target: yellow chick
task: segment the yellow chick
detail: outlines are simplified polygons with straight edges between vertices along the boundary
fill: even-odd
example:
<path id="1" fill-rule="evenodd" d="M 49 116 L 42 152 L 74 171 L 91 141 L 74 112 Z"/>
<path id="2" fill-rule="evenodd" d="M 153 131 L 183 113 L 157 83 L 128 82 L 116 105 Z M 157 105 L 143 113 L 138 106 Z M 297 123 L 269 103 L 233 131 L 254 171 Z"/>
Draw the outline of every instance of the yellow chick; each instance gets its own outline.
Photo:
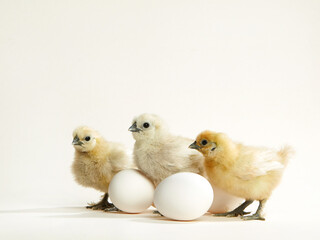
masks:
<path id="1" fill-rule="evenodd" d="M 197 136 L 196 141 L 189 146 L 189 148 L 196 149 L 204 155 L 205 159 L 205 168 L 209 179 L 211 183 L 231 194 L 245 199 L 245 202 L 232 211 L 220 214 L 215 214 L 215 216 L 223 216 L 234 217 L 240 215 L 243 220 L 266 220 L 262 215 L 263 207 L 274 189 L 279 183 L 286 165 L 292 149 L 287 146 L 278 151 L 261 147 L 246 146 L 232 141 L 226 134 L 208 131 L 204 131 Z M 255 200 L 259 200 L 259 206 L 255 214 L 244 216 L 248 212 L 244 212 L 245 208 L 251 204 Z"/>
<path id="2" fill-rule="evenodd" d="M 75 177 L 76 182 L 85 187 L 91 187 L 105 193 L 103 199 L 96 204 L 90 204 L 87 208 L 103 210 L 107 211 L 116 210 L 113 204 L 108 201 L 108 189 L 110 181 L 115 174 L 122 170 L 130 167 L 129 157 L 126 152 L 126 150 L 121 144 L 106 141 L 98 132 L 85 126 L 82 126 L 75 129 L 73 133 L 73 141 L 72 143 L 75 149 L 74 161 L 72 165 L 72 171 Z"/>

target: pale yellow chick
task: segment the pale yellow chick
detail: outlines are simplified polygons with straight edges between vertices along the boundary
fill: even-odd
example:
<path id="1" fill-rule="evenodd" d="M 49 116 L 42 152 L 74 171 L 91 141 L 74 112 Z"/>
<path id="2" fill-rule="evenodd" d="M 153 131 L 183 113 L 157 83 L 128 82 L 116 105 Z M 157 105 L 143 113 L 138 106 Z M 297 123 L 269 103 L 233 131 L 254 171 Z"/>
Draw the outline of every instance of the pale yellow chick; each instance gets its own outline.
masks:
<path id="1" fill-rule="evenodd" d="M 76 182 L 85 187 L 91 187 L 101 192 L 105 193 L 103 198 L 98 204 L 92 204 L 86 208 L 105 210 L 115 210 L 113 204 L 108 202 L 108 189 L 110 181 L 115 174 L 122 170 L 130 167 L 130 159 L 126 152 L 126 149 L 120 144 L 106 141 L 98 132 L 85 126 L 82 126 L 75 129 L 73 133 L 73 141 L 72 143 L 75 149 L 74 161 L 72 165 L 72 171 L 75 177 Z"/>
<path id="2" fill-rule="evenodd" d="M 156 186 L 164 179 L 175 173 L 182 172 L 193 172 L 203 175 L 203 156 L 198 152 L 188 148 L 190 141 L 190 139 L 174 135 L 170 133 L 166 124 L 158 115 L 145 113 L 133 119 L 132 126 L 128 129 L 131 131 L 134 138 L 136 140 L 133 153 L 136 166 L 149 178 L 153 181 L 154 185 Z"/>
<path id="3" fill-rule="evenodd" d="M 226 134 L 208 131 L 204 131 L 198 135 L 196 141 L 188 147 L 196 149 L 204 155 L 205 159 L 205 167 L 208 177 L 212 184 L 228 192 L 233 195 L 246 199 L 244 203 L 232 211 L 221 214 L 216 214 L 216 216 L 240 216 L 246 220 L 263 220 L 262 211 L 265 203 L 270 196 L 275 187 L 279 184 L 290 154 L 293 150 L 289 147 L 285 147 L 278 151 L 261 147 L 246 146 L 232 141 Z M 259 206 L 255 214 L 244 216 L 248 212 L 244 212 L 245 208 L 251 204 L 255 200 L 259 200 Z"/>

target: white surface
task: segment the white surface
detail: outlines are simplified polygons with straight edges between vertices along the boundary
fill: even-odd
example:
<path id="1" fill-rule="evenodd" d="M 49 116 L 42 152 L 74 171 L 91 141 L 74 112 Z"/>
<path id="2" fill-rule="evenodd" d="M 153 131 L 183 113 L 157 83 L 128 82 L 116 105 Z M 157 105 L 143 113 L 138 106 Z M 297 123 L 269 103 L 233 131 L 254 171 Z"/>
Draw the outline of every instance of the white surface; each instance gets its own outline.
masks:
<path id="1" fill-rule="evenodd" d="M 154 196 L 154 186 L 152 182 L 145 176 L 141 172 L 131 169 L 123 170 L 115 175 L 110 183 L 108 192 L 110 199 L 115 206 L 119 209 L 126 212 L 131 213 L 139 213 L 144 211 L 152 205 Z"/>
<path id="2" fill-rule="evenodd" d="M 315 225 L 318 221 L 320 196 L 319 185 L 320 93 L 320 0 L 284 0 L 258 1 L 254 0 L 200 1 L 130 1 L 126 0 L 112 1 L 36 1 L 0 0 L 0 134 L 1 155 L 0 160 L 0 209 L 11 211 L 1 214 L 0 235 L 8 239 L 26 235 L 43 236 L 107 236 L 119 230 L 121 237 L 129 236 L 141 239 L 160 238 L 165 236 L 199 236 L 214 239 L 214 235 L 235 236 L 240 239 L 259 235 L 283 237 L 319 236 Z M 122 215 L 115 220 L 107 215 L 77 208 L 70 210 L 62 209 L 11 212 L 17 209 L 39 208 L 47 206 L 84 206 L 86 202 L 97 201 L 101 194 L 93 190 L 80 187 L 74 182 L 70 169 L 73 157 L 72 132 L 75 127 L 85 124 L 97 129 L 109 140 L 123 142 L 131 149 L 134 141 L 128 129 L 134 116 L 145 112 L 152 112 L 164 117 L 173 132 L 193 139 L 201 130 L 208 129 L 226 132 L 232 138 L 248 144 L 276 147 L 286 143 L 296 148 L 296 154 L 287 168 L 281 185 L 277 188 L 266 207 L 267 222 L 237 222 L 212 219 L 208 222 L 192 223 L 177 223 L 158 221 L 138 215 Z"/>
<path id="3" fill-rule="evenodd" d="M 152 209 L 140 214 L 126 214 L 106 213 L 98 211 L 89 210 L 79 207 L 69 207 L 67 208 L 46 208 L 1 212 L 0 217 L 1 224 L 0 228 L 1 230 L 0 235 L 1 239 L 111 239 L 115 240 L 120 239 L 153 239 L 157 240 L 170 239 L 211 239 L 247 239 L 245 240 L 254 239 L 301 239 L 302 236 L 307 236 L 307 239 L 319 239 L 320 235 L 316 230 L 318 226 L 316 219 L 310 219 L 302 217 L 297 221 L 298 218 L 291 218 L 284 215 L 273 214 L 266 222 L 257 221 L 245 222 L 237 218 L 215 218 L 209 215 L 203 216 L 197 220 L 189 222 L 173 221 L 152 213 Z"/>
<path id="4" fill-rule="evenodd" d="M 205 214 L 209 209 L 213 201 L 214 195 L 213 190 L 210 183 L 205 178 L 198 174 L 187 172 L 180 172 L 172 175 L 163 180 L 156 188 L 154 195 L 154 204 L 158 211 L 163 215 L 171 219 L 176 220 L 193 220 L 198 218 Z"/>

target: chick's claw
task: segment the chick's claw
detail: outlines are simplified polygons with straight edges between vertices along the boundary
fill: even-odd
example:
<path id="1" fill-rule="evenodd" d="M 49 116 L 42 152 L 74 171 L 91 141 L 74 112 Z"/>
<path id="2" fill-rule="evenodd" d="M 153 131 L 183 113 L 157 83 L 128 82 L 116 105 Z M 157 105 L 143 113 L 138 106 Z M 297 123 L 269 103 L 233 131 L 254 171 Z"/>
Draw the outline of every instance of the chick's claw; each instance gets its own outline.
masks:
<path id="1" fill-rule="evenodd" d="M 154 213 L 152 214 L 157 214 L 161 216 L 165 216 L 163 215 L 158 211 L 156 210 L 152 212 Z"/>
<path id="2" fill-rule="evenodd" d="M 218 216 L 231 217 L 244 216 L 242 215 L 250 214 L 250 212 L 246 212 L 244 211 L 246 207 L 253 203 L 253 201 L 251 200 L 247 200 L 238 207 L 232 211 L 224 213 L 216 214 L 214 214 L 214 216 Z"/>
<path id="3" fill-rule="evenodd" d="M 105 210 L 106 208 L 110 208 L 114 207 L 114 205 L 108 201 L 109 196 L 108 193 L 105 193 L 103 196 L 102 200 L 99 202 L 95 204 L 95 203 L 88 204 L 90 205 L 86 207 L 86 208 L 94 210 Z"/>
<path id="4" fill-rule="evenodd" d="M 104 209 L 105 212 L 120 212 L 121 210 L 114 206 L 113 207 L 109 207 Z"/>
<path id="5" fill-rule="evenodd" d="M 242 210 L 241 211 L 237 211 L 233 210 L 234 211 L 224 213 L 214 214 L 214 216 L 223 217 L 234 217 L 246 215 L 251 213 L 250 212 L 246 212 Z"/>
<path id="6" fill-rule="evenodd" d="M 263 217 L 259 214 L 255 213 L 255 214 L 246 216 L 242 216 L 240 217 L 244 220 L 260 220 L 265 221 L 265 218 Z"/>
<path id="7" fill-rule="evenodd" d="M 100 202 L 96 204 L 88 204 L 90 205 L 85 207 L 88 209 L 97 210 L 103 210 L 109 207 L 111 207 L 111 206 L 104 203 L 104 202 Z"/>
<path id="8" fill-rule="evenodd" d="M 263 210 L 265 204 L 267 200 L 268 199 L 263 199 L 265 200 L 260 200 L 259 202 L 259 206 L 256 212 L 256 213 L 253 214 L 248 216 L 242 216 L 241 218 L 244 220 L 262 220 L 264 221 L 265 219 L 261 214 Z"/>

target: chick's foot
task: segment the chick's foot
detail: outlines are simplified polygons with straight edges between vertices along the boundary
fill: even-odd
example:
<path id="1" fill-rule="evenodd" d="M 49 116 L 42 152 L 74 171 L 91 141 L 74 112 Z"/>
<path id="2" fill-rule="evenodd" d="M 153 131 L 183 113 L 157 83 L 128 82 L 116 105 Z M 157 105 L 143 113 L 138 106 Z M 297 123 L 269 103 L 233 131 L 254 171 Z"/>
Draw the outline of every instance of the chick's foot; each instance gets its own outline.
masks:
<path id="1" fill-rule="evenodd" d="M 156 210 L 152 212 L 154 213 L 152 214 L 157 214 L 161 216 L 165 216 L 163 215 L 158 211 Z"/>
<path id="2" fill-rule="evenodd" d="M 265 204 L 267 200 L 268 199 L 263 199 L 265 200 L 260 200 L 259 202 L 259 206 L 255 214 L 254 214 L 247 216 L 242 216 L 241 218 L 244 220 L 260 220 L 264 221 L 265 219 L 266 218 L 262 217 L 262 214 L 261 214 L 263 210 Z"/>
<path id="3" fill-rule="evenodd" d="M 104 209 L 105 212 L 120 212 L 121 210 L 116 207 L 114 205 L 110 207 Z"/>
<path id="4" fill-rule="evenodd" d="M 244 220 L 260 220 L 264 221 L 266 219 L 259 214 L 260 213 L 256 213 L 251 215 L 246 216 L 242 216 L 240 217 Z"/>
<path id="5" fill-rule="evenodd" d="M 110 203 L 106 204 L 105 202 L 100 202 L 96 204 L 91 204 L 88 206 L 86 206 L 87 209 L 98 210 L 103 210 L 114 207 L 114 205 Z"/>
<path id="6" fill-rule="evenodd" d="M 234 217 L 241 216 L 248 214 L 250 214 L 250 212 L 245 212 L 244 209 L 252 203 L 254 202 L 251 200 L 247 200 L 238 207 L 232 211 L 224 213 L 214 214 L 214 216 L 230 217 Z"/>
<path id="7" fill-rule="evenodd" d="M 213 214 L 214 216 L 223 217 L 234 217 L 246 215 L 251 213 L 250 212 L 246 212 L 242 210 L 237 211 L 233 210 L 234 211 L 227 212 L 225 213 Z"/>
<path id="8" fill-rule="evenodd" d="M 86 207 L 87 209 L 98 210 L 104 210 L 109 208 L 113 208 L 115 206 L 107 200 L 109 196 L 107 192 L 103 197 L 101 201 L 95 204 L 96 203 L 88 204 L 90 205 Z"/>

